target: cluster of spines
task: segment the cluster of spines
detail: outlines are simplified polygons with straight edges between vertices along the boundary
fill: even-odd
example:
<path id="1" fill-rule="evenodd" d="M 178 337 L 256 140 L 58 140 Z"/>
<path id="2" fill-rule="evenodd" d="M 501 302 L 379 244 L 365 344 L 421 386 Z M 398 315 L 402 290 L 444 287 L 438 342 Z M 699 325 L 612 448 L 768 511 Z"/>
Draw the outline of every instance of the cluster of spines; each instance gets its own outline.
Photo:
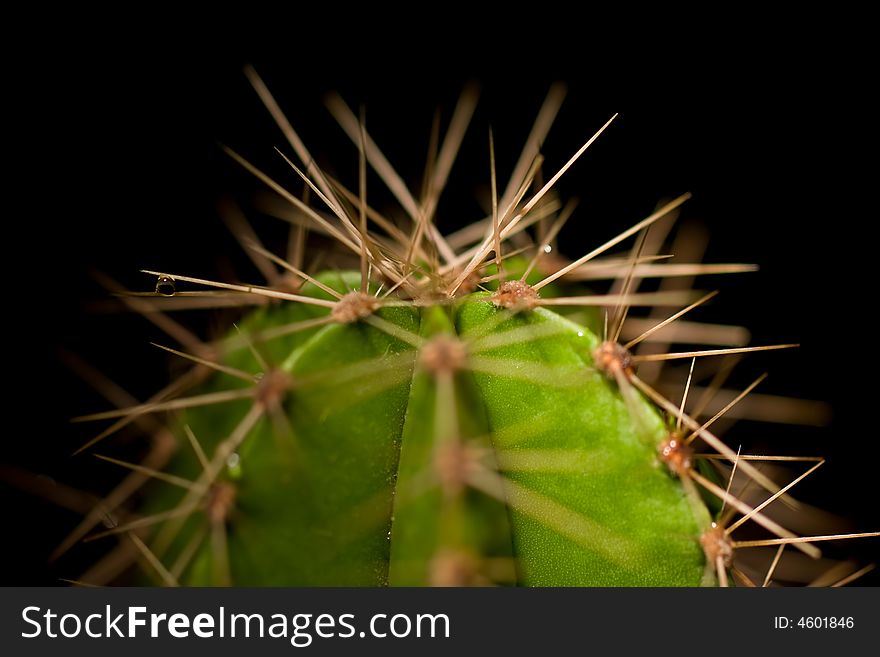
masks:
<path id="1" fill-rule="evenodd" d="M 255 305 L 277 300 L 325 308 L 324 314 L 250 337 L 244 332 L 218 346 L 197 341 L 142 295 L 124 297 L 125 303 L 157 322 L 188 350 L 166 349 L 197 364 L 193 371 L 144 403 L 79 419 L 116 419 L 115 423 L 82 448 L 88 447 L 130 423 L 143 423 L 158 437 L 146 462 L 140 465 L 107 458 L 135 472 L 88 517 L 62 546 L 62 552 L 120 506 L 139 484 L 151 478 L 188 489 L 184 502 L 170 511 L 121 523 L 89 538 L 124 533 L 164 584 L 176 583 L 187 561 L 165 566 L 156 555 L 163 545 L 149 547 L 139 536 L 140 529 L 166 522 L 165 537 L 191 513 L 202 510 L 208 519 L 207 539 L 222 555 L 227 515 L 235 501 L 235 487 L 220 476 L 253 426 L 264 414 L 279 417 L 284 396 L 303 382 L 265 361 L 255 343 L 330 324 L 363 322 L 418 350 L 417 362 L 441 384 L 459 370 L 491 372 L 497 365 L 479 353 L 525 336 L 497 333 L 470 340 L 443 334 L 427 339 L 381 317 L 380 308 L 444 306 L 480 287 L 486 291 L 485 302 L 497 307 L 496 325 L 513 316 L 543 308 L 614 307 L 610 328 L 607 312 L 603 339 L 592 355 L 594 366 L 618 386 L 638 425 L 638 396 L 642 393 L 671 418 L 669 437 L 659 445 L 657 457 L 682 482 L 695 513 L 706 525 L 701 540 L 708 566 L 725 585 L 729 569 L 744 583 L 752 583 L 733 563 L 738 549 L 766 545 L 780 546 L 763 583 L 768 584 L 785 545 L 791 545 L 814 557 L 820 554 L 812 543 L 844 535 L 797 537 L 762 511 L 777 499 L 796 506 L 786 492 L 824 462 L 820 459 L 805 473 L 782 488 L 750 463 L 763 457 L 738 454 L 708 430 L 711 424 L 753 390 L 759 379 L 703 425 L 685 411 L 691 376 L 678 407 L 635 374 L 635 365 L 675 359 L 695 359 L 794 346 L 736 347 L 677 353 L 633 354 L 631 348 L 674 325 L 679 318 L 709 300 L 715 293 L 696 299 L 690 290 L 667 290 L 642 295 L 634 291 L 640 278 L 749 271 L 749 265 L 670 265 L 644 250 L 649 227 L 673 214 L 688 196 L 681 196 L 586 255 L 547 270 L 543 262 L 573 207 L 567 205 L 546 230 L 559 207 L 550 190 L 613 120 L 601 127 L 548 182 L 526 199 L 542 162 L 538 151 L 561 101 L 560 87 L 551 90 L 505 193 L 497 197 L 493 150 L 490 137 L 492 215 L 447 240 L 434 226 L 432 216 L 476 102 L 473 90 L 466 91 L 458 105 L 445 140 L 429 167 L 427 194 L 419 201 L 413 198 L 359 121 L 338 97 L 330 101 L 331 110 L 359 149 L 361 177 L 359 193 L 350 192 L 319 169 L 259 78 L 249 70 L 252 82 L 305 167 L 305 173 L 284 157 L 330 212 L 318 212 L 231 150 L 230 155 L 293 206 L 298 246 L 291 250 L 295 257 L 285 261 L 264 248 L 240 216 L 230 219 L 262 270 L 271 271 L 270 286 L 231 284 L 164 272 L 147 272 L 157 277 L 155 297 L 174 297 L 177 304 Z M 156 428 L 151 414 L 250 398 L 252 408 L 208 458 L 194 433 L 185 432 L 202 466 L 202 475 L 192 482 L 161 471 L 169 452 L 168 431 Z M 306 272 L 301 259 L 306 226 L 331 237 L 360 262 L 360 286 L 342 293 Z M 437 475 L 450 495 L 466 484 L 492 490 L 480 451 L 456 442 L 439 453 Z M 414 221 L 411 234 L 402 231 L 366 204 L 365 168 L 373 166 Z M 481 583 L 466 555 L 448 551 L 436 555 L 436 583 Z M 625 344 L 620 343 L 629 306 L 667 307 L 687 304 L 683 309 L 651 324 Z M 542 296 L 540 290 L 560 280 L 592 280 L 604 277 L 617 281 L 615 290 L 606 295 Z M 188 397 L 179 393 L 216 371 L 244 380 L 249 387 Z M 771 494 L 763 503 L 751 507 L 729 491 L 737 469 Z M 221 349 L 248 348 L 262 368 L 258 375 L 222 364 Z M 697 462 L 724 459 L 733 464 L 727 490 L 698 471 Z M 519 277 L 507 277 L 501 250 L 511 242 L 515 253 L 535 250 Z M 750 519 L 777 537 L 751 541 L 735 541 L 730 533 Z M 629 258 L 594 260 L 633 235 L 639 239 Z M 708 516 L 698 486 L 722 501 L 722 510 L 713 522 Z M 221 289 L 222 295 L 177 290 L 182 283 Z M 545 229 L 536 244 L 528 244 L 525 229 L 540 223 Z M 228 564 L 220 556 L 215 581 L 229 584 Z M 700 439 L 718 454 L 699 454 L 692 445 Z M 417 356 L 407 351 L 395 365 L 413 366 Z M 317 287 L 324 295 L 300 294 L 303 282 Z M 533 368 L 525 377 L 559 377 Z M 375 371 L 380 362 L 360 364 L 363 371 Z M 368 221 L 377 224 L 383 234 L 368 231 Z M 541 270 L 547 273 L 531 283 L 526 280 Z"/>

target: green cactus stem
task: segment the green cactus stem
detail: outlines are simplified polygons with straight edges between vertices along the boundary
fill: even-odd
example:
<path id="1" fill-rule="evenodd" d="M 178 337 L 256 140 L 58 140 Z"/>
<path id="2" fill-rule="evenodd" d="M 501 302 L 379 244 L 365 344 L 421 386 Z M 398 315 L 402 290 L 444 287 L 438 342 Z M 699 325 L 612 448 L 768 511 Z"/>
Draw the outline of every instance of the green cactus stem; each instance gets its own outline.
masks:
<path id="1" fill-rule="evenodd" d="M 169 472 L 199 485 L 179 495 L 169 487 L 151 499 L 152 511 L 193 508 L 193 513 L 159 531 L 154 550 L 171 564 L 199 544 L 181 578 L 186 584 L 289 585 L 401 585 L 502 583 L 532 585 L 697 585 L 707 582 L 700 536 L 708 527 L 708 513 L 658 459 L 658 447 L 670 434 L 658 413 L 630 389 L 630 402 L 592 359 L 600 340 L 587 329 L 543 308 L 515 312 L 497 305 L 500 295 L 479 292 L 448 303 L 380 308 L 354 321 L 334 322 L 270 340 L 261 340 L 275 328 L 333 315 L 336 309 L 287 302 L 257 310 L 230 335 L 223 366 L 261 375 L 252 384 L 231 374 L 217 373 L 199 394 L 250 389 L 248 398 L 187 410 L 180 420 L 212 457 L 207 471 L 189 451 L 175 462 Z M 342 294 L 360 282 L 357 273 L 318 276 L 320 282 Z M 331 295 L 309 282 L 298 293 L 332 301 Z M 223 536 L 198 542 L 202 534 Z"/>

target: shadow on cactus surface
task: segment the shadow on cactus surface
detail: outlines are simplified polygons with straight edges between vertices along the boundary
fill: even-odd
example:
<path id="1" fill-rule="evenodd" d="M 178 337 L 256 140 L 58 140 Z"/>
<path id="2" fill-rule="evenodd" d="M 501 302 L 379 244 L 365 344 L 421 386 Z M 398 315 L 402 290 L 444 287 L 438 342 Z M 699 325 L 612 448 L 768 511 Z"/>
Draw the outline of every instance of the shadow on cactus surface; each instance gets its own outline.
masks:
<path id="1" fill-rule="evenodd" d="M 225 149 L 240 173 L 260 181 L 255 214 L 273 216 L 289 233 L 271 247 L 236 203 L 225 201 L 220 214 L 264 280 L 207 277 L 179 268 L 145 271 L 140 292 L 101 278 L 119 304 L 156 324 L 169 338 L 158 347 L 179 362 L 168 386 L 137 402 L 72 356 L 67 359 L 117 407 L 75 419 L 100 424 L 76 458 L 93 454 L 120 473 L 119 483 L 101 501 L 84 509 L 84 518 L 54 551 L 53 560 L 85 546 L 103 552 L 90 568 L 69 578 L 83 585 L 133 581 L 172 585 L 294 585 L 757 586 L 777 584 L 845 585 L 869 572 L 873 563 L 822 556 L 825 543 L 858 538 L 875 542 L 878 532 L 852 532 L 843 521 L 795 499 L 796 486 L 825 462 L 813 454 L 746 453 L 722 440 L 720 429 L 739 418 L 821 425 L 826 408 L 755 391 L 765 376 L 738 390 L 726 383 L 738 361 L 794 344 L 752 344 L 747 327 L 699 321 L 704 305 L 714 303 L 716 276 L 753 275 L 750 263 L 700 263 L 705 236 L 675 224 L 690 195 L 666 200 L 615 237 L 598 239 L 585 254 L 570 254 L 559 238 L 568 222 L 582 221 L 575 201 L 558 194 L 558 183 L 613 126 L 613 115 L 559 161 L 546 161 L 542 152 L 566 93 L 562 85 L 552 86 L 517 159 L 496 166 L 495 138 L 470 124 L 479 92 L 467 86 L 450 116 L 435 120 L 420 186 L 396 171 L 365 119 L 334 94 L 326 106 L 350 141 L 348 180 L 316 165 L 307 132 L 298 133 L 257 73 L 249 68 L 246 75 L 282 134 L 271 173 L 230 147 Z M 485 186 L 475 220 L 445 234 L 439 228 L 440 199 L 464 139 L 484 140 Z M 211 339 L 200 339 L 179 316 L 217 309 L 235 318 Z M 136 435 L 148 437 L 137 459 L 118 456 L 113 442 Z"/>

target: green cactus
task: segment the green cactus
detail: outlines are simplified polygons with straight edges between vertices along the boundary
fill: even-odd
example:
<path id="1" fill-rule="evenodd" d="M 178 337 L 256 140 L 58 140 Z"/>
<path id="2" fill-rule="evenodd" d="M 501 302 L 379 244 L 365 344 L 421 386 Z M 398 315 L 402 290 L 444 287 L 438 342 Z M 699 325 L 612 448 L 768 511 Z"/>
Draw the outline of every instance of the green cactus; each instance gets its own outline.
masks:
<path id="1" fill-rule="evenodd" d="M 516 313 L 495 306 L 488 293 L 477 293 L 450 304 L 377 309 L 378 327 L 363 321 L 333 323 L 265 343 L 264 362 L 276 364 L 251 386 L 229 374 L 217 374 L 204 394 L 222 390 L 251 389 L 254 398 L 188 410 L 183 419 L 209 455 L 224 466 L 200 498 L 191 491 L 178 500 L 166 494 L 160 506 L 211 505 L 224 486 L 234 491 L 234 510 L 216 520 L 228 531 L 229 573 L 236 584 L 367 585 L 491 581 L 480 562 L 492 564 L 508 583 L 590 585 L 698 585 L 705 569 L 698 538 L 710 519 L 704 508 L 690 505 L 681 486 L 658 462 L 657 446 L 669 434 L 657 413 L 640 401 L 630 410 L 613 382 L 594 367 L 592 353 L 600 341 L 588 330 L 542 308 Z M 292 304 L 257 312 L 240 326 L 256 342 L 260 331 L 332 312 Z M 184 582 L 205 585 L 218 575 L 210 541 L 203 543 Z M 222 364 L 249 373 L 262 369 L 252 352 L 243 347 L 229 352 Z M 208 481 L 193 455 L 176 463 L 172 473 L 196 481 Z M 357 283 L 355 275 L 329 274 L 319 279 L 339 292 Z M 182 551 L 204 521 L 193 519 L 174 543 Z M 330 296 L 309 283 L 300 293 L 326 299 Z M 234 473 L 224 463 L 234 448 Z M 242 424 L 252 427 L 240 442 Z"/>
<path id="2" fill-rule="evenodd" d="M 185 395 L 135 408 L 134 413 L 178 410 L 171 423 L 182 447 L 163 472 L 140 468 L 155 479 L 139 519 L 105 533 L 129 532 L 160 582 L 193 585 L 459 585 L 688 586 L 726 584 L 734 543 L 714 519 L 719 498 L 781 537 L 794 535 L 723 491 L 724 483 L 695 465 L 684 433 L 698 434 L 730 461 L 738 460 L 728 448 L 637 379 L 631 354 L 595 313 L 582 325 L 565 316 L 570 307 L 625 306 L 641 299 L 627 288 L 639 251 L 614 270 L 624 283 L 621 295 L 596 298 L 580 287 L 559 287 L 560 277 L 629 237 L 642 233 L 686 199 L 677 199 L 586 257 L 560 268 L 536 266 L 562 222 L 545 232 L 534 257 L 511 256 L 498 265 L 509 238 L 519 236 L 550 186 L 526 196 L 535 171 L 519 182 L 521 191 L 506 208 L 497 205 L 477 238 L 478 245 L 451 267 L 433 253 L 444 242 L 425 217 L 409 234 L 379 220 L 381 231 L 367 231 L 368 209 L 362 198 L 339 188 L 309 164 L 309 187 L 331 210 L 329 217 L 312 209 L 232 152 L 233 157 L 290 202 L 309 225 L 334 238 L 360 262 L 360 271 L 338 270 L 309 275 L 249 242 L 261 256 L 289 270 L 290 278 L 270 288 L 218 283 L 159 271 L 156 296 L 174 296 L 190 285 L 222 287 L 233 296 L 267 302 L 247 314 L 208 355 L 198 357 L 199 383 Z M 361 171 L 378 153 L 356 123 L 346 127 L 361 151 Z M 740 469 L 771 493 L 779 487 L 744 461 Z M 255 85 L 271 109 L 278 109 L 255 75 Z M 91 417 L 132 417 L 132 408 Z M 290 139 L 302 162 L 310 161 L 297 139 Z M 819 551 L 806 544 L 795 546 L 814 557 Z M 146 543 L 139 536 L 143 528 L 155 529 Z"/>

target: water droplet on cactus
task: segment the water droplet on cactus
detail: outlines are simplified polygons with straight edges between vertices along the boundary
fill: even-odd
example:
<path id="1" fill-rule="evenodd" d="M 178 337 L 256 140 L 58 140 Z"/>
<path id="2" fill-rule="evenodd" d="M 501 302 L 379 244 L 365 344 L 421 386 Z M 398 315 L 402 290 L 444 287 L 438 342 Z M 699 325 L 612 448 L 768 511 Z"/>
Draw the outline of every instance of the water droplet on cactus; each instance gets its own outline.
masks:
<path id="1" fill-rule="evenodd" d="M 163 296 L 174 296 L 176 293 L 176 282 L 172 277 L 163 275 L 158 277 L 155 289 L 156 293 Z"/>
<path id="2" fill-rule="evenodd" d="M 553 249 L 551 245 L 547 244 L 549 245 L 544 245 L 543 249 L 544 253 L 548 253 L 552 252 Z"/>
<path id="3" fill-rule="evenodd" d="M 226 462 L 227 472 L 230 478 L 234 479 L 238 479 L 242 476 L 242 472 L 240 455 L 234 452 L 228 456 Z"/>
<path id="4" fill-rule="evenodd" d="M 109 513 L 104 513 L 101 519 L 103 526 L 109 529 L 113 529 L 118 526 L 118 522 L 117 518 L 113 515 Z"/>

